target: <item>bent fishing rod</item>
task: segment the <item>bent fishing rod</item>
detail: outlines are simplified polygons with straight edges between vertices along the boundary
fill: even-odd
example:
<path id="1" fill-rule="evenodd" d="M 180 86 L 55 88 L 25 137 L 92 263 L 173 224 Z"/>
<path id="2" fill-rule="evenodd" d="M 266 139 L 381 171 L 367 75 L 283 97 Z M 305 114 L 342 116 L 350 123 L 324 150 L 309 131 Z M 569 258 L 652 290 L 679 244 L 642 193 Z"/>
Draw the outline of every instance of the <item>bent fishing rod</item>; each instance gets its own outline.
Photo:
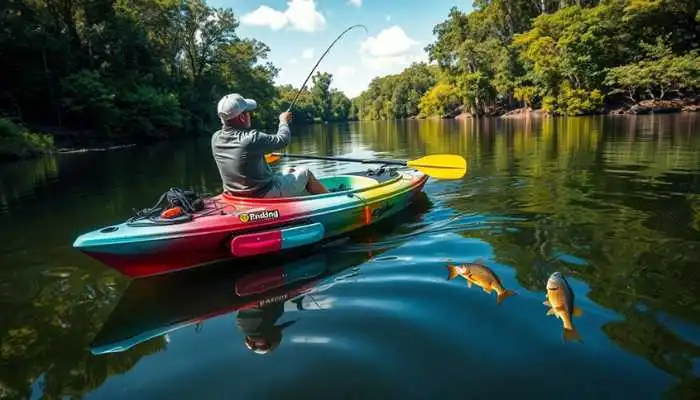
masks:
<path id="1" fill-rule="evenodd" d="M 296 102 L 299 96 L 305 87 L 309 79 L 312 75 L 321 61 L 337 41 L 346 33 L 351 30 L 355 28 L 360 27 L 364 28 L 365 32 L 368 33 L 366 26 L 361 24 L 357 24 L 349 27 L 342 32 L 329 46 L 321 56 L 316 63 L 309 74 L 307 76 L 302 85 L 297 92 L 292 102 L 286 111 L 289 112 Z"/>

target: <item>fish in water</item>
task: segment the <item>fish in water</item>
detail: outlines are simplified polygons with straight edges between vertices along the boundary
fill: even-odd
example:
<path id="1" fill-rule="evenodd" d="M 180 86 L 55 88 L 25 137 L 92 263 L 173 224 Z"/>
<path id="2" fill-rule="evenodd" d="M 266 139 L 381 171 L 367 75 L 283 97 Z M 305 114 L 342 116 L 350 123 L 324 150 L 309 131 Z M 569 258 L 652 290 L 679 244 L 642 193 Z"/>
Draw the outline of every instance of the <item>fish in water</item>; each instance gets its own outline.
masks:
<path id="1" fill-rule="evenodd" d="M 559 272 L 554 272 L 548 279 L 546 286 L 546 299 L 543 304 L 551 308 L 547 311 L 547 315 L 553 315 L 562 321 L 563 325 L 563 337 L 565 341 L 574 340 L 581 340 L 579 335 L 573 324 L 573 316 L 579 317 L 582 313 L 582 310 L 574 305 L 575 298 L 574 293 L 563 275 Z"/>
<path id="2" fill-rule="evenodd" d="M 500 280 L 493 270 L 483 264 L 483 260 L 479 259 L 471 263 L 468 263 L 458 266 L 448 264 L 447 268 L 449 272 L 448 280 L 452 280 L 458 276 L 462 276 L 466 279 L 467 285 L 471 288 L 472 284 L 475 284 L 483 289 L 483 291 L 490 294 L 493 290 L 497 293 L 497 304 L 500 305 L 502 301 L 506 298 L 516 294 L 515 292 L 504 288 Z"/>

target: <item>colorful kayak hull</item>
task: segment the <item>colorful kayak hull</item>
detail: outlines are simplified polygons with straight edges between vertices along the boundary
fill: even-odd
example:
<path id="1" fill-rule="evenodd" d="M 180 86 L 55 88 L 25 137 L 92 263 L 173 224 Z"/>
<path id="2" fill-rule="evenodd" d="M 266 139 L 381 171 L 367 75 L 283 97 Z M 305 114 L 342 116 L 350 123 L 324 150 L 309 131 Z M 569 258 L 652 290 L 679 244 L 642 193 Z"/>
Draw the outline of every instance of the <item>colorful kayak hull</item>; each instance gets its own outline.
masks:
<path id="1" fill-rule="evenodd" d="M 205 200 L 205 209 L 197 213 L 192 221 L 168 225 L 144 224 L 137 226 L 122 223 L 83 234 L 76 239 L 73 246 L 88 255 L 130 277 L 139 278 L 167 273 L 234 258 L 253 257 L 317 243 L 377 222 L 406 208 L 427 181 L 427 175 L 413 171 L 387 171 L 380 175 L 365 173 L 334 176 L 321 179 L 328 188 L 352 188 L 326 194 L 291 198 L 252 199 L 219 195 Z"/>

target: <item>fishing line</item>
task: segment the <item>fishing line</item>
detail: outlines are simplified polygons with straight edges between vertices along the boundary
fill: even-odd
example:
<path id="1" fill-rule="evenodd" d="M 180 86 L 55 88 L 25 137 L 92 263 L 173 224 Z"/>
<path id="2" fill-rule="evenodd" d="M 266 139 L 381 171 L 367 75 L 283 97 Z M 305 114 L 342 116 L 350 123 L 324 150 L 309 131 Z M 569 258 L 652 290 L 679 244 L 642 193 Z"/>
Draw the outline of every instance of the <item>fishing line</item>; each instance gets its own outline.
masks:
<path id="1" fill-rule="evenodd" d="M 329 46 L 321 56 L 316 63 L 311 71 L 307 76 L 302 85 L 298 91 L 292 102 L 287 110 L 289 112 L 296 102 L 299 96 L 305 87 L 309 79 L 312 75 L 321 61 L 333 46 L 344 34 L 353 29 L 359 27 L 363 28 L 367 34 L 369 33 L 365 25 L 360 24 L 356 24 L 349 27 L 340 34 Z"/>

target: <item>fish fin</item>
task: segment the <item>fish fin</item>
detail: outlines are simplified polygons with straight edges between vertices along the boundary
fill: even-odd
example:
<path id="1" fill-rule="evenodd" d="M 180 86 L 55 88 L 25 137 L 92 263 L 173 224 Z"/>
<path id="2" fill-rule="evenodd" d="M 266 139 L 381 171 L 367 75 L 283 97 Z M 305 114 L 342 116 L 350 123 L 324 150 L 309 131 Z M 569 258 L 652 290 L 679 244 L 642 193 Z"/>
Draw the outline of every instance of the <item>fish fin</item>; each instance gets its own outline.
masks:
<path id="1" fill-rule="evenodd" d="M 471 264 L 484 266 L 484 260 L 481 258 L 477 258 L 476 260 L 472 261 L 472 263 Z"/>
<path id="2" fill-rule="evenodd" d="M 546 315 L 555 315 L 555 312 L 553 308 L 551 308 L 547 311 Z"/>
<path id="3" fill-rule="evenodd" d="M 542 304 L 549 307 L 551 306 L 548 300 L 545 300 Z"/>
<path id="4" fill-rule="evenodd" d="M 575 328 L 569 329 L 564 328 L 563 333 L 564 342 L 565 341 L 577 341 L 581 342 L 582 341 L 578 332 Z"/>
<path id="5" fill-rule="evenodd" d="M 468 288 L 471 288 L 472 286 L 472 281 L 468 279 L 466 279 L 467 284 Z"/>
<path id="6" fill-rule="evenodd" d="M 448 265 L 447 267 L 449 272 L 447 279 L 450 280 L 454 279 L 455 278 L 459 275 L 457 271 L 457 267 L 452 265 Z"/>
<path id="7" fill-rule="evenodd" d="M 500 305 L 504 299 L 505 299 L 516 294 L 514 291 L 505 289 L 506 290 L 501 293 L 497 295 L 497 304 Z"/>
<path id="8" fill-rule="evenodd" d="M 580 317 L 583 313 L 583 311 L 582 309 L 578 307 L 574 307 L 573 312 L 572 314 L 576 317 Z"/>

